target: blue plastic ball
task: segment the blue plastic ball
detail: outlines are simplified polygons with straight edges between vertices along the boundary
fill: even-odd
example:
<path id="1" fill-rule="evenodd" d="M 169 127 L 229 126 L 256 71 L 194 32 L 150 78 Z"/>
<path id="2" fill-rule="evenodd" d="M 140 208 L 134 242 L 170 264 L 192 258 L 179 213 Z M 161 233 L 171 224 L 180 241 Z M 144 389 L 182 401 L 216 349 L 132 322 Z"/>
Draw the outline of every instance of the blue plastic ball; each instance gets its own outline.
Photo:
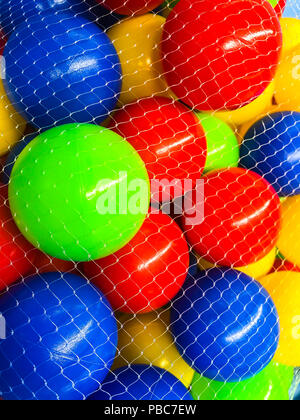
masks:
<path id="1" fill-rule="evenodd" d="M 91 8 L 91 0 L 88 1 L 84 0 L 17 0 L 19 1 L 11 0 L 0 0 L 0 23 L 6 34 L 11 34 L 18 26 L 29 18 L 44 13 L 50 13 L 71 12 L 75 15 L 77 15 L 92 19 L 95 19 L 95 15 L 92 12 L 93 8 Z"/>
<path id="2" fill-rule="evenodd" d="M 108 375 L 102 384 L 100 390 L 89 397 L 89 400 L 191 400 L 193 399 L 186 387 L 177 378 L 167 371 L 157 367 L 145 365 L 132 365 L 120 368 Z"/>
<path id="3" fill-rule="evenodd" d="M 41 129 L 68 123 L 101 123 L 114 108 L 117 102 L 121 88 L 121 66 L 116 50 L 106 34 L 95 24 L 81 17 L 75 17 L 69 13 L 62 13 L 58 15 L 52 14 L 28 19 L 25 23 L 21 24 L 8 40 L 4 52 L 6 63 L 6 79 L 4 83 L 7 95 L 18 111 L 32 124 Z"/>
<path id="4" fill-rule="evenodd" d="M 5 162 L 1 179 L 2 183 L 7 184 L 8 184 L 11 174 L 14 165 L 18 157 L 25 147 L 39 134 L 36 133 L 32 133 L 34 134 L 29 134 L 25 136 L 13 146 L 8 155 Z"/>
<path id="5" fill-rule="evenodd" d="M 171 328 L 179 351 L 187 362 L 191 366 L 199 373 L 213 380 L 234 382 L 246 379 L 254 376 L 268 365 L 272 359 L 278 346 L 279 334 L 279 324 L 278 315 L 274 304 L 269 295 L 261 285 L 253 279 L 243 273 L 232 269 L 220 268 L 215 268 L 207 271 L 200 271 L 195 278 L 189 276 L 182 290 L 174 300 L 171 310 Z"/>
<path id="6" fill-rule="evenodd" d="M 294 112 L 278 112 L 267 116 L 257 122 L 250 128 L 246 134 L 240 150 L 240 166 L 254 171 L 266 179 L 274 188 L 280 197 L 298 195 L 300 192 L 300 113 Z"/>
<path id="7" fill-rule="evenodd" d="M 117 344 L 117 328 L 116 321 L 110 306 L 105 297 L 84 279 L 73 274 L 47 273 L 28 278 L 0 296 L 0 306 L 2 314 L 6 321 L 7 338 L 0 341 L 0 392 L 5 400 L 76 400 L 83 399 L 98 389 L 113 363 Z"/>

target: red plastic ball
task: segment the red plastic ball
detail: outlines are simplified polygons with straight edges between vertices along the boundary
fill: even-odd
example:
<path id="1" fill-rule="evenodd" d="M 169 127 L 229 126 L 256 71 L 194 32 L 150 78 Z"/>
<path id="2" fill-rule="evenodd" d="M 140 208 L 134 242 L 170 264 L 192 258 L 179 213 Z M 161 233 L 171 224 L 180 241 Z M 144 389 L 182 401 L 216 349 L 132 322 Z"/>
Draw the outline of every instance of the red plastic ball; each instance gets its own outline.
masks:
<path id="1" fill-rule="evenodd" d="M 279 0 L 277 4 L 274 9 L 280 19 L 281 15 L 282 16 L 286 6 L 286 0 Z"/>
<path id="2" fill-rule="evenodd" d="M 233 110 L 248 104 L 259 96 L 267 87 L 274 77 L 279 60 L 282 44 L 282 33 L 278 17 L 272 6 L 267 1 L 239 0 L 180 0 L 171 13 L 168 18 L 163 31 L 162 50 L 163 64 L 167 81 L 174 92 L 182 101 L 191 107 L 200 110 L 219 110 L 224 109 Z"/>
<path id="3" fill-rule="evenodd" d="M 141 15 L 146 13 L 156 8 L 161 4 L 163 0 L 105 0 L 97 0 L 99 3 L 109 10 L 115 13 L 128 16 L 135 15 Z"/>
<path id="4" fill-rule="evenodd" d="M 195 181 L 201 177 L 206 163 L 207 149 L 206 137 L 204 131 L 195 114 L 182 104 L 167 98 L 156 97 L 154 98 L 146 98 L 130 104 L 121 110 L 114 114 L 110 128 L 123 137 L 138 151 L 146 166 L 150 180 L 154 179 L 158 181 L 166 180 L 178 186 L 170 191 L 170 199 L 183 195 L 184 191 L 183 182 L 186 179 L 192 180 L 194 185 Z M 159 194 L 155 195 L 152 189 L 152 199 L 159 201 L 169 201 L 159 199 Z"/>
<path id="5" fill-rule="evenodd" d="M 193 247 L 195 252 L 211 262 L 224 266 L 241 267 L 260 260 L 272 250 L 276 244 L 280 227 L 280 200 L 272 186 L 265 180 L 255 173 L 239 168 L 230 168 L 209 173 L 204 179 L 204 198 L 203 203 L 194 201 L 185 212 L 182 219 L 182 225 L 188 241 Z M 192 225 L 187 216 L 187 212 L 190 212 L 189 219 L 196 206 L 203 206 L 204 216 L 201 223 Z"/>
<path id="6" fill-rule="evenodd" d="M 133 240 L 117 253 L 103 259 L 93 262 L 84 263 L 84 271 L 87 276 L 106 296 L 115 310 L 119 310 L 128 313 L 146 313 L 157 309 L 168 303 L 180 290 L 185 280 L 189 264 L 189 249 L 183 233 L 176 223 L 168 215 L 161 213 L 155 214 L 149 213 L 142 227 Z"/>
<path id="7" fill-rule="evenodd" d="M 38 251 L 23 237 L 14 222 L 8 206 L 7 193 L 7 187 L 1 185 L 0 188 L 0 291 L 5 289 L 13 283 L 27 275 L 32 269 L 34 260 Z"/>

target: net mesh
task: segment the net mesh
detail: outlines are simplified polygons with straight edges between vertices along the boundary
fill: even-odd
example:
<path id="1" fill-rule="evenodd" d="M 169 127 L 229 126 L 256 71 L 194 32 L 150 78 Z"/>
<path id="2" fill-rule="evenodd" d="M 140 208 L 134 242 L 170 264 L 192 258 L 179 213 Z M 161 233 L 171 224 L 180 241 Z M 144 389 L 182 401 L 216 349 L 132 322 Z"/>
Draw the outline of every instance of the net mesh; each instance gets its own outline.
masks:
<path id="1" fill-rule="evenodd" d="M 124 0 L 8 0 L 0 1 L 1 51 L 0 109 L 0 153 L 1 157 L 0 216 L 0 393 L 3 400 L 124 400 L 273 400 L 300 399 L 300 267 L 300 163 L 300 6 L 296 0 L 193 0 Z"/>

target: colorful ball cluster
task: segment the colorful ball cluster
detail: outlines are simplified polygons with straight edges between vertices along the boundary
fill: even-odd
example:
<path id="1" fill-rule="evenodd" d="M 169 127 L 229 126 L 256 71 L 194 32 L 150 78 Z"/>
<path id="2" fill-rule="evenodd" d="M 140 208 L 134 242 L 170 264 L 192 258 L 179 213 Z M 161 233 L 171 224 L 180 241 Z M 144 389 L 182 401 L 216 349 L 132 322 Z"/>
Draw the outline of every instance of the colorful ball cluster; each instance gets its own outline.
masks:
<path id="1" fill-rule="evenodd" d="M 288 400 L 295 367 L 300 367 L 300 81 L 300 19 L 282 17 L 287 0 L 108 0 L 0 0 L 0 158 L 1 170 L 0 201 L 0 398 L 6 400 L 223 400 Z"/>

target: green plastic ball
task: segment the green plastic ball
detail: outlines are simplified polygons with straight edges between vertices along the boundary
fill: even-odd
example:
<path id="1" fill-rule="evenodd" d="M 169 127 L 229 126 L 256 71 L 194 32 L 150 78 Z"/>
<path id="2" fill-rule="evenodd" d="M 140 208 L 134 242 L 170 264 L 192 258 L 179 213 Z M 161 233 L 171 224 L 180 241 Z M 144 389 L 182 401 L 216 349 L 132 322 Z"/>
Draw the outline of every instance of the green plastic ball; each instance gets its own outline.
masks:
<path id="1" fill-rule="evenodd" d="M 191 386 L 191 392 L 194 400 L 231 400 L 240 400 L 244 401 L 255 400 L 289 400 L 289 392 L 293 379 L 293 368 L 272 361 L 264 370 L 255 376 L 247 380 L 234 383 L 229 383 L 214 381 L 206 378 L 196 373 L 194 376 Z"/>
<path id="2" fill-rule="evenodd" d="M 196 115 L 203 127 L 206 135 L 207 145 L 207 159 L 204 173 L 214 170 L 232 167 L 237 167 L 239 162 L 239 147 L 237 137 L 231 128 L 223 121 L 211 115 L 197 112 Z"/>
<path id="3" fill-rule="evenodd" d="M 25 237 L 35 246 L 51 256 L 65 260 L 82 261 L 94 260 L 112 254 L 127 244 L 135 235 L 141 227 L 148 211 L 150 198 L 150 188 L 148 175 L 143 162 L 133 147 L 124 139 L 110 130 L 92 124 L 68 124 L 51 129 L 35 138 L 21 153 L 14 166 L 9 187 L 9 200 L 13 216 L 17 225 Z"/>

